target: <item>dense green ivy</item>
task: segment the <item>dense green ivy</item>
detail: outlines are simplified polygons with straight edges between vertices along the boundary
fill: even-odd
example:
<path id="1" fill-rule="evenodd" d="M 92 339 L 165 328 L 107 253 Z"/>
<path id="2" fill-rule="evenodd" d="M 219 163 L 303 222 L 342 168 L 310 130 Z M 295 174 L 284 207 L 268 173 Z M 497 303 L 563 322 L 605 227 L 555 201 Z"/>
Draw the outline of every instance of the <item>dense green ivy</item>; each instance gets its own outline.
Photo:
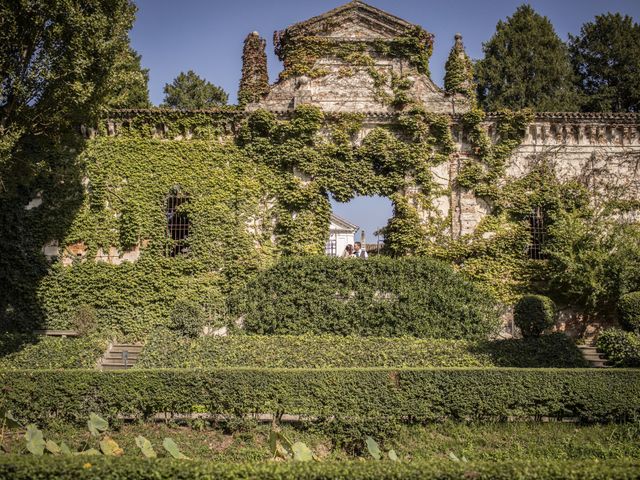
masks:
<path id="1" fill-rule="evenodd" d="M 505 110 L 499 113 L 496 124 L 496 128 L 498 137 L 496 142 L 492 141 L 483 123 L 486 115 L 482 110 L 475 108 L 462 115 L 462 125 L 472 147 L 474 156 L 466 161 L 456 179 L 458 185 L 464 188 L 472 190 L 479 196 L 494 200 L 499 196 L 498 182 L 504 175 L 508 159 L 514 151 L 521 143 L 524 137 L 526 126 L 532 121 L 532 112 L 525 110 L 514 112 Z"/>
<path id="2" fill-rule="evenodd" d="M 275 231 L 280 240 L 279 244 L 285 253 L 323 253 L 330 212 L 329 195 L 342 203 L 358 195 L 377 195 L 388 196 L 397 203 L 404 205 L 404 196 L 413 187 L 417 187 L 417 193 L 409 196 L 411 201 L 424 207 L 430 204 L 429 200 L 444 193 L 433 181 L 431 168 L 447 161 L 454 148 L 447 117 L 427 112 L 419 108 L 412 108 L 398 118 L 398 122 L 385 128 L 379 127 L 369 132 L 360 145 L 354 145 L 355 135 L 360 131 L 363 116 L 355 114 L 329 115 L 314 107 L 301 105 L 289 120 L 279 120 L 273 113 L 258 111 L 252 114 L 243 125 L 238 136 L 239 142 L 249 157 L 278 170 L 284 179 L 285 187 L 276 193 L 279 200 L 278 224 Z M 427 242 L 423 235 L 416 237 L 414 230 L 390 239 L 388 247 L 397 251 L 405 250 L 404 243 Z M 414 226 L 421 224 L 415 214 L 412 218 Z M 327 135 L 320 135 L 324 129 Z"/>
<path id="3" fill-rule="evenodd" d="M 447 93 L 452 94 L 462 94 L 467 96 L 475 101 L 475 86 L 473 80 L 473 63 L 465 51 L 462 42 L 462 38 L 457 33 L 455 43 L 450 53 L 445 66 L 444 88 Z"/>
<path id="4" fill-rule="evenodd" d="M 60 170 L 39 172 L 13 198 L 2 197 L 7 229 L 16 224 L 32 233 L 28 236 L 5 233 L 11 247 L 22 253 L 21 262 L 8 261 L 1 314 L 4 326 L 73 328 L 73 312 L 83 305 L 96 307 L 99 328 L 137 339 L 166 324 L 173 304 L 178 299 L 196 301 L 204 305 L 213 326 L 224 316 L 223 297 L 281 254 L 322 254 L 328 233 L 330 211 L 329 196 L 345 202 L 357 195 L 386 195 L 411 211 L 443 192 L 432 180 L 431 168 L 447 160 L 454 147 L 447 117 L 411 108 L 393 124 L 370 131 L 359 146 L 353 142 L 363 125 L 361 114 L 325 114 L 315 107 L 301 106 L 289 117 L 278 117 L 264 110 L 241 116 L 232 108 L 203 112 L 152 110 L 129 113 L 117 112 L 101 126 L 96 137 L 74 150 L 63 147 L 47 150 L 45 145 L 25 145 L 24 158 L 45 154 L 57 160 Z M 187 254 L 174 257 L 166 255 L 172 243 L 166 235 L 166 199 L 173 191 L 190 197 L 179 209 L 191 219 Z M 427 238 L 410 231 L 390 234 L 389 250 L 398 254 L 421 250 Z M 41 254 L 42 245 L 53 240 L 60 241 L 60 257 L 49 264 Z M 28 211 L 23 208 L 37 192 L 42 192 L 43 204 Z M 410 217 L 414 227 L 421 224 L 416 214 Z M 119 258 L 125 254 L 137 261 Z"/>
<path id="5" fill-rule="evenodd" d="M 356 66 L 365 67 L 373 65 L 372 55 L 390 58 L 397 58 L 408 59 L 410 64 L 421 74 L 429 75 L 429 61 L 433 48 L 433 35 L 418 26 L 414 26 L 401 35 L 389 40 L 361 41 L 341 41 L 326 37 L 318 36 L 296 29 L 289 29 L 282 32 L 277 32 L 274 40 L 276 47 L 276 53 L 285 66 L 280 75 L 281 80 L 297 76 L 305 75 L 311 77 L 323 76 L 329 72 L 316 66 L 317 60 L 323 57 L 332 57 L 340 59 L 350 66 Z"/>

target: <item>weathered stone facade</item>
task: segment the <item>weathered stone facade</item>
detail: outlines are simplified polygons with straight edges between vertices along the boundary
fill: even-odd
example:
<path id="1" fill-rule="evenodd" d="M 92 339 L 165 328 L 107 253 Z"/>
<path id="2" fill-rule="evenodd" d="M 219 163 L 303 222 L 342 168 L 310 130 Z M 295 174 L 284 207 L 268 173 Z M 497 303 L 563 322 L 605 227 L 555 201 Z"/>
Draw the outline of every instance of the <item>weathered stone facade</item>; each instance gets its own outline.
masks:
<path id="1" fill-rule="evenodd" d="M 433 199 L 434 206 L 443 218 L 451 218 L 450 233 L 455 238 L 472 233 L 485 215 L 491 211 L 492 206 L 472 191 L 457 185 L 456 178 L 465 160 L 474 157 L 474 148 L 465 136 L 461 123 L 461 115 L 470 110 L 473 102 L 463 94 L 448 94 L 434 83 L 427 72 L 420 72 L 409 59 L 400 55 L 385 54 L 384 44 L 390 44 L 417 26 L 359 1 L 353 1 L 327 13 L 275 33 L 276 48 L 283 38 L 293 38 L 356 47 L 351 55 L 325 55 L 316 51 L 308 68 L 310 74 L 286 75 L 292 63 L 285 48 L 280 54 L 285 64 L 285 70 L 260 101 L 248 104 L 244 110 L 249 112 L 264 108 L 286 118 L 299 105 L 314 105 L 329 113 L 359 113 L 365 118 L 355 141 L 359 142 L 376 127 L 395 123 L 404 107 L 393 103 L 393 79 L 403 78 L 408 80 L 405 96 L 428 112 L 449 115 L 453 137 L 457 146 L 457 153 L 451 156 L 450 162 L 432 169 L 435 183 L 451 194 Z M 551 161 L 560 179 L 580 179 L 596 191 L 606 188 L 615 188 L 627 199 L 640 199 L 640 115 L 629 113 L 571 113 L 537 113 L 527 128 L 523 142 L 509 159 L 505 179 L 523 176 L 541 159 Z M 106 126 L 106 135 L 114 135 L 141 111 L 121 111 L 108 120 Z M 488 114 L 483 125 L 493 142 L 498 141 L 497 126 L 499 114 Z M 155 125 L 153 137 L 189 140 L 189 132 L 176 135 L 161 125 Z M 227 132 L 231 133 L 244 112 L 235 111 L 222 114 L 228 118 Z M 425 211 L 422 215 L 424 221 L 429 222 L 431 213 Z M 456 35 L 455 44 L 461 47 L 461 35 Z M 309 180 L 301 172 L 298 177 L 305 182 Z"/>
<path id="2" fill-rule="evenodd" d="M 508 162 L 507 177 L 519 177 L 530 171 L 532 165 L 543 159 L 551 160 L 560 179 L 579 178 L 596 188 L 617 188 L 628 198 L 640 199 L 640 115 L 619 113 L 538 113 L 527 129 L 524 141 Z M 323 69 L 323 74 L 314 79 L 304 75 L 290 77 L 275 83 L 262 101 L 248 106 L 249 111 L 260 108 L 284 113 L 301 104 L 315 105 L 327 112 L 363 113 L 366 117 L 360 139 L 376 126 L 394 121 L 399 109 L 393 105 L 381 102 L 368 66 L 354 65 L 335 57 L 317 58 L 314 68 Z M 451 234 L 455 237 L 471 233 L 492 207 L 470 191 L 456 186 L 456 177 L 465 158 L 473 157 L 473 149 L 462 133 L 459 115 L 469 110 L 471 100 L 460 94 L 447 94 L 432 81 L 428 74 L 416 72 L 406 59 L 385 57 L 370 51 L 374 61 L 373 66 L 378 72 L 407 77 L 411 83 L 407 96 L 430 112 L 449 114 L 458 150 L 449 164 L 433 170 L 435 183 L 452 190 L 451 196 L 434 199 L 435 206 L 445 218 L 451 213 Z M 277 33 L 276 37 L 283 36 L 292 30 L 299 35 L 317 36 L 339 42 L 370 42 L 390 40 L 413 27 L 407 22 L 359 1 L 353 1 L 332 11 Z M 493 141 L 497 140 L 496 115 L 489 115 L 484 125 Z M 394 95 L 391 86 L 387 84 L 382 89 L 387 96 Z M 456 42 L 461 42 L 461 36 L 456 34 Z M 349 74 L 340 73 L 349 68 Z"/>

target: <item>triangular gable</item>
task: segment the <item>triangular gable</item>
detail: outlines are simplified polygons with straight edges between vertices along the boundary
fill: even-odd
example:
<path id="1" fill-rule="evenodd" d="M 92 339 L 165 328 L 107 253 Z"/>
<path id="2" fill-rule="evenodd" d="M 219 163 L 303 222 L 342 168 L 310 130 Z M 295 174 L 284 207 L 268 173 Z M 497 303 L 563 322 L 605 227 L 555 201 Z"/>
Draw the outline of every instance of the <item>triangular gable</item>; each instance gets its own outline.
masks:
<path id="1" fill-rule="evenodd" d="M 311 36 L 319 36 L 337 38 L 348 38 L 353 37 L 355 31 L 358 37 L 369 38 L 392 38 L 403 34 L 413 27 L 411 23 L 377 8 L 357 0 L 338 7 L 323 14 L 293 25 L 278 33 L 278 36 L 294 36 L 298 35 Z"/>
<path id="2" fill-rule="evenodd" d="M 347 220 L 332 213 L 330 219 L 330 230 L 338 230 L 352 232 L 356 232 L 359 228 L 359 226 L 352 223 Z"/>

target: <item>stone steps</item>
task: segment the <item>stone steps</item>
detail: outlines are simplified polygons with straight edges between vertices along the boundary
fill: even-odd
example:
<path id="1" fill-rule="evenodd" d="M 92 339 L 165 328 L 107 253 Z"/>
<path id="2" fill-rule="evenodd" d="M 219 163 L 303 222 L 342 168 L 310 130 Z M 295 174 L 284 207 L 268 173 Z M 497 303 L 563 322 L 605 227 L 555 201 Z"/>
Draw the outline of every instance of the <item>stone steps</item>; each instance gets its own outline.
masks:
<path id="1" fill-rule="evenodd" d="M 143 348 L 143 345 L 139 344 L 125 344 L 113 343 L 115 344 L 110 344 L 100 362 L 100 370 L 119 370 L 128 369 L 134 366 L 138 359 Z"/>
<path id="2" fill-rule="evenodd" d="M 579 349 L 584 359 L 588 362 L 591 367 L 596 368 L 609 368 L 606 356 L 597 350 L 596 346 L 588 345 L 578 345 L 578 349 Z"/>

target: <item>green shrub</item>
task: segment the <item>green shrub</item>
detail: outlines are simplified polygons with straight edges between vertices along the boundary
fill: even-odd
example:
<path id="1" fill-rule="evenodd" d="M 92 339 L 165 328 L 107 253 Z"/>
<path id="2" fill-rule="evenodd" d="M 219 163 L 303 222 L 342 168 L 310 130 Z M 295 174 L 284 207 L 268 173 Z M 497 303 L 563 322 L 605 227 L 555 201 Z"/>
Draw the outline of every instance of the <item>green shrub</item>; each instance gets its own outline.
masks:
<path id="1" fill-rule="evenodd" d="M 440 339 L 417 339 L 413 337 L 398 337 L 392 338 L 321 335 L 266 335 L 234 335 L 223 337 L 200 337 L 193 340 L 179 337 L 171 333 L 161 333 L 154 335 L 145 346 L 135 368 L 208 368 L 231 367 L 280 368 L 407 367 L 483 367 L 500 366 L 523 367 L 584 367 L 588 366 L 574 343 L 563 334 L 554 334 L 538 338 L 491 341 L 476 341 Z"/>
<path id="2" fill-rule="evenodd" d="M 171 329 L 187 337 L 194 338 L 198 337 L 202 333 L 206 320 L 206 315 L 204 309 L 200 305 L 195 302 L 187 300 L 180 299 L 175 302 L 171 313 L 170 326 Z"/>
<path id="3" fill-rule="evenodd" d="M 15 334 L 3 333 L 0 337 L 0 369 L 23 369 L 28 368 L 32 369 L 71 368 L 94 368 L 107 346 L 107 342 L 99 337 L 93 336 L 74 338 L 43 337 L 25 334 Z"/>
<path id="4" fill-rule="evenodd" d="M 486 338 L 499 327 L 499 313 L 495 300 L 481 288 L 446 264 L 427 258 L 373 258 L 365 262 L 318 256 L 317 257 L 285 258 L 272 268 L 262 272 L 231 300 L 232 313 L 243 316 L 245 328 L 250 332 L 262 334 L 330 334 L 390 337 L 406 335 L 427 338 L 475 339 Z"/>
<path id="5" fill-rule="evenodd" d="M 537 337 L 541 335 L 543 331 L 553 326 L 555 322 L 556 306 L 550 298 L 542 295 L 525 295 L 516 304 L 514 310 L 514 321 L 516 325 L 521 330 L 523 337 Z"/>
<path id="6" fill-rule="evenodd" d="M 1 398 L 0 407 L 10 410 L 24 423 L 33 422 L 43 425 L 53 422 L 84 423 L 92 411 L 106 418 L 148 419 L 162 413 L 187 413 L 204 411 L 214 415 L 241 416 L 264 413 L 297 415 L 320 418 L 333 417 L 339 420 L 355 422 L 375 418 L 418 421 L 524 418 L 539 417 L 574 417 L 583 421 L 614 421 L 640 418 L 640 370 L 565 369 L 242 369 L 181 370 L 129 370 L 106 372 L 91 370 L 30 370 L 0 371 Z"/>
<path id="7" fill-rule="evenodd" d="M 51 456 L 41 457 L 6 455 L 0 457 L 0 477 L 15 480 L 74 480 L 78 479 L 89 480 L 107 479 L 116 480 L 143 480 L 198 479 L 213 478 L 223 480 L 250 479 L 261 480 L 319 480 L 338 478 L 357 480 L 373 479 L 388 480 L 396 479 L 415 480 L 510 480 L 514 479 L 581 480 L 637 479 L 638 462 L 631 460 L 584 460 L 580 461 L 550 460 L 471 462 L 455 462 L 450 460 L 401 462 L 296 462 L 228 463 L 176 460 L 164 458 L 149 460 L 138 458 L 118 458 Z"/>
<path id="8" fill-rule="evenodd" d="M 633 292 L 621 296 L 617 304 L 620 324 L 627 330 L 630 331 L 640 332 L 640 292 Z"/>
<path id="9" fill-rule="evenodd" d="M 604 331 L 598 338 L 597 343 L 598 350 L 604 354 L 613 366 L 622 367 L 640 367 L 640 335 L 634 332 L 627 332 L 615 329 Z"/>
<path id="10" fill-rule="evenodd" d="M 548 335 L 518 339 L 508 339 L 489 342 L 479 342 L 470 348 L 471 352 L 481 358 L 486 355 L 493 366 L 502 367 L 535 368 L 569 368 L 586 367 L 590 366 L 585 360 L 574 342 L 568 337 L 561 333 L 553 333 Z"/>

